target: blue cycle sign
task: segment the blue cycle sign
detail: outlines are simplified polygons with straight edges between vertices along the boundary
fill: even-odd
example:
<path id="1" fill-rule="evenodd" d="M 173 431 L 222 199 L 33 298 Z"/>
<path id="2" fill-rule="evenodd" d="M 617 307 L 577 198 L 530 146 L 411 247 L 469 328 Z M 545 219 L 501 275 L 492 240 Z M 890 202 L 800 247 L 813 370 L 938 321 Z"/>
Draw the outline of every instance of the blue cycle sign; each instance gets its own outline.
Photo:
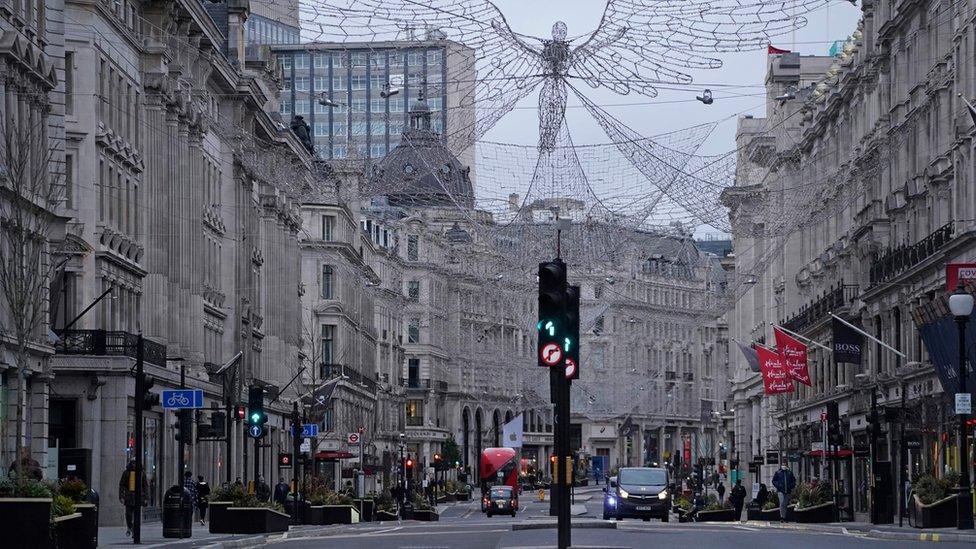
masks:
<path id="1" fill-rule="evenodd" d="M 203 390 L 181 389 L 179 390 L 166 390 L 162 391 L 161 404 L 164 409 L 189 409 L 204 408 Z"/>

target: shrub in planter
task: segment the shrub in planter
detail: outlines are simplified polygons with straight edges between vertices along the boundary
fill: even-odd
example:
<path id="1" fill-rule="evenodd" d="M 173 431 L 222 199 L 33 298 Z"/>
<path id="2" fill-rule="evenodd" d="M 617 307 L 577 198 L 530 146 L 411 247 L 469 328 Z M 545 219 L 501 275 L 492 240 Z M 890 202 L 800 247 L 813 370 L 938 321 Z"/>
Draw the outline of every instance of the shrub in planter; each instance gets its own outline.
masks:
<path id="1" fill-rule="evenodd" d="M 359 522 L 360 514 L 354 506 L 350 505 L 326 505 L 322 507 L 324 520 L 324 524 L 354 524 Z"/>
<path id="2" fill-rule="evenodd" d="M 32 479 L 24 480 L 0 479 L 0 529 L 6 539 L 17 540 L 23 547 L 44 548 L 53 547 L 52 529 L 52 518 L 53 496 L 51 488 L 43 483 Z M 62 500 L 58 511 L 58 517 L 65 515 L 66 509 Z"/>
<path id="3" fill-rule="evenodd" d="M 413 512 L 413 519 L 421 521 L 439 521 L 439 516 L 437 512 L 431 509 L 415 509 Z"/>
<path id="4" fill-rule="evenodd" d="M 953 494 L 932 503 L 923 503 L 920 498 L 916 493 L 912 503 L 913 506 L 914 526 L 920 528 L 956 527 L 957 523 L 956 510 L 957 504 L 956 502 L 957 496 Z"/>
<path id="5" fill-rule="evenodd" d="M 954 487 L 958 485 L 959 474 L 954 472 L 949 472 L 942 478 L 937 478 L 930 474 L 919 475 L 912 483 L 912 489 L 922 504 L 928 505 L 944 499 L 950 496 L 954 493 Z"/>
<path id="6" fill-rule="evenodd" d="M 240 534 L 286 532 L 292 517 L 284 513 L 280 505 L 258 501 L 255 496 L 244 491 L 243 486 L 232 486 L 226 487 L 220 487 L 211 492 L 209 511 L 210 517 L 208 530 L 212 533 L 221 533 Z"/>
<path id="7" fill-rule="evenodd" d="M 376 520 L 381 521 L 394 521 L 398 519 L 395 509 L 379 509 L 376 514 Z"/>
<path id="8" fill-rule="evenodd" d="M 354 504 L 360 516 L 360 520 L 364 522 L 373 522 L 376 510 L 376 500 L 372 498 L 366 498 L 364 499 L 355 499 Z"/>
<path id="9" fill-rule="evenodd" d="M 89 539 L 79 534 L 84 528 L 84 520 L 81 513 L 72 513 L 57 517 L 52 520 L 52 527 L 54 544 L 57 549 L 84 549 L 89 547 Z"/>
<path id="10" fill-rule="evenodd" d="M 717 509 L 708 509 L 698 512 L 696 518 L 697 522 L 731 522 L 737 520 L 734 509 L 730 508 L 719 508 Z"/>

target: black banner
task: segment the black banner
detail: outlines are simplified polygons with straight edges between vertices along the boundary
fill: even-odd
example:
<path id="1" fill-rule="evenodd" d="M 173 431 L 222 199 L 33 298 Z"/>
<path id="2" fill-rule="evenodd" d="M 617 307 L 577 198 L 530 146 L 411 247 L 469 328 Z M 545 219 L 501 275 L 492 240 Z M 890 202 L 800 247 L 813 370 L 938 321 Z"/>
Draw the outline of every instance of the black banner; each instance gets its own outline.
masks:
<path id="1" fill-rule="evenodd" d="M 864 341 L 863 335 L 835 318 L 832 318 L 833 352 L 835 363 L 847 363 L 860 365 L 862 362 L 862 353 Z"/>

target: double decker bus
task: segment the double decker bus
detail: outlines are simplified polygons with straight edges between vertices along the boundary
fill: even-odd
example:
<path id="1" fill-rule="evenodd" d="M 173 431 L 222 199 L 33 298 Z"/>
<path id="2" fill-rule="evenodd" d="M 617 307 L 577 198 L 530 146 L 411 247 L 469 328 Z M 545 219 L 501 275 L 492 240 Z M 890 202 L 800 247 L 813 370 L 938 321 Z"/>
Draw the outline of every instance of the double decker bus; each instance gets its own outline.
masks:
<path id="1" fill-rule="evenodd" d="M 488 448 L 483 451 L 480 458 L 479 477 L 482 496 L 482 505 L 483 509 L 485 495 L 489 493 L 491 486 L 500 485 L 509 485 L 516 496 L 519 492 L 519 480 L 517 455 L 515 449 L 502 447 L 500 448 Z"/>

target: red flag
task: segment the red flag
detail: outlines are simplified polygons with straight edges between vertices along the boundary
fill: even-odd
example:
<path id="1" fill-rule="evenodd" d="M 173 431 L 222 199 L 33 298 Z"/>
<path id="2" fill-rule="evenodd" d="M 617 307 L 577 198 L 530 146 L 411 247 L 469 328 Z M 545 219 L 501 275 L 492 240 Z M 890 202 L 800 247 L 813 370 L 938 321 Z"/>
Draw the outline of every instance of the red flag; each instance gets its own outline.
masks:
<path id="1" fill-rule="evenodd" d="M 791 377 L 797 381 L 811 387 L 811 380 L 808 368 L 807 359 L 807 346 L 784 332 L 778 328 L 774 327 L 774 334 L 777 347 Z"/>
<path id="2" fill-rule="evenodd" d="M 756 348 L 759 359 L 763 379 L 764 389 L 764 393 L 768 395 L 774 394 L 794 392 L 794 383 L 788 372 L 784 362 L 780 354 L 775 351 L 757 345 Z"/>
<path id="3" fill-rule="evenodd" d="M 770 43 L 767 48 L 768 55 L 774 55 L 791 53 L 791 50 L 782 49 L 772 46 Z"/>

